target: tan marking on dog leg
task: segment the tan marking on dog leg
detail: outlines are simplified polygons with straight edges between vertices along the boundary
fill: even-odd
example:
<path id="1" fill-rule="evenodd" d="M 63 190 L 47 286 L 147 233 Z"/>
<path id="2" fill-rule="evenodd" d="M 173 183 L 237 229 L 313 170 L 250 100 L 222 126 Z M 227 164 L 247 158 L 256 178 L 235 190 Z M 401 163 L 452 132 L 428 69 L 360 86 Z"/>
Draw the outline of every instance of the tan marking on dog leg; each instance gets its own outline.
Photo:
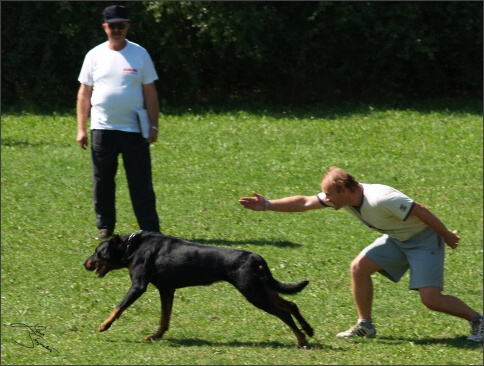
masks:
<path id="1" fill-rule="evenodd" d="M 296 336 L 299 347 L 307 347 L 308 345 L 308 343 L 304 334 L 299 329 L 295 328 L 293 328 L 293 326 L 285 321 L 283 322 L 288 325 Z"/>
<path id="2" fill-rule="evenodd" d="M 98 331 L 101 332 L 102 332 L 108 329 L 116 319 L 118 319 L 124 310 L 125 309 L 115 308 L 114 310 L 106 320 L 99 326 Z"/>

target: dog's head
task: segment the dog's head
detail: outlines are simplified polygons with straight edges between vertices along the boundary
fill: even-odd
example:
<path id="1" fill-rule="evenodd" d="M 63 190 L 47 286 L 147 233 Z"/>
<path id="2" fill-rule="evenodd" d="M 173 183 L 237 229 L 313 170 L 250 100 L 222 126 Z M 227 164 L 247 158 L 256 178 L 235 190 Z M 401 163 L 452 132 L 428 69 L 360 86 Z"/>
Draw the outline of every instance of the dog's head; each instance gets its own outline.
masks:
<path id="1" fill-rule="evenodd" d="M 98 245 L 93 255 L 84 262 L 84 267 L 90 271 L 96 270 L 98 277 L 104 277 L 109 271 L 126 267 L 126 263 L 123 263 L 124 254 L 123 249 L 123 239 L 119 236 L 115 236 L 109 240 L 105 241 Z"/>

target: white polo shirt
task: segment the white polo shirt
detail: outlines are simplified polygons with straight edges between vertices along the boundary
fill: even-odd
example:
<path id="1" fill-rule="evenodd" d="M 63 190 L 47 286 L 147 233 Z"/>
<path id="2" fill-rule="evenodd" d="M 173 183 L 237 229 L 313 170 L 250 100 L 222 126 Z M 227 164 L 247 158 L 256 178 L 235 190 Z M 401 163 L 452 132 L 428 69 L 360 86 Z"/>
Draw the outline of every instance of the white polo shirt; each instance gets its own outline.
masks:
<path id="1" fill-rule="evenodd" d="M 86 55 L 78 78 L 79 82 L 86 85 L 93 86 L 93 91 L 91 99 L 91 129 L 118 130 L 128 132 L 140 132 L 136 110 L 144 106 L 142 87 L 143 84 L 148 84 L 158 79 L 153 63 L 147 51 L 142 47 L 135 43 L 128 41 L 126 47 L 119 51 L 110 50 L 107 41 L 91 49 Z"/>
<path id="2" fill-rule="evenodd" d="M 355 216 L 367 226 L 372 229 L 385 234 L 400 241 L 406 241 L 426 228 L 428 226 L 414 216 L 409 215 L 415 202 L 403 193 L 389 186 L 378 184 L 361 184 L 363 187 L 363 200 L 361 205 L 358 209 L 352 206 L 344 206 L 343 208 Z M 324 202 L 325 195 L 322 191 L 317 196 L 321 203 L 326 206 L 332 207 L 331 202 Z"/>

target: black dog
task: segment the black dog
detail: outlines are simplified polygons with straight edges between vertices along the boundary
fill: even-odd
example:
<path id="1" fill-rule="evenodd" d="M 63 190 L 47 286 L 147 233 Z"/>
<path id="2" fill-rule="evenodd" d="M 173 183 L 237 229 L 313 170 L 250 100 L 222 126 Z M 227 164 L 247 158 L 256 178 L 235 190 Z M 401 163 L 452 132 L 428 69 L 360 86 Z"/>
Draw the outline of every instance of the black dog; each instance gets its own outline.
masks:
<path id="1" fill-rule="evenodd" d="M 302 291 L 309 281 L 305 281 L 295 284 L 284 284 L 274 279 L 265 260 L 257 254 L 246 251 L 199 244 L 158 233 L 141 231 L 130 235 L 116 236 L 100 244 L 92 256 L 85 261 L 84 266 L 87 270 L 95 270 L 99 277 L 103 277 L 111 270 L 127 267 L 133 284 L 125 297 L 98 329 L 101 332 L 107 330 L 122 313 L 145 292 L 149 282 L 158 287 L 161 299 L 161 324 L 155 333 L 144 338 L 150 340 L 162 337 L 169 325 L 175 290 L 182 287 L 205 285 L 220 281 L 227 281 L 237 288 L 253 305 L 279 318 L 289 326 L 296 336 L 299 346 L 307 346 L 306 337 L 296 325 L 291 315 L 297 319 L 308 336 L 312 337 L 314 332 L 312 328 L 301 315 L 296 304 L 280 297 L 277 293 L 292 294 Z"/>

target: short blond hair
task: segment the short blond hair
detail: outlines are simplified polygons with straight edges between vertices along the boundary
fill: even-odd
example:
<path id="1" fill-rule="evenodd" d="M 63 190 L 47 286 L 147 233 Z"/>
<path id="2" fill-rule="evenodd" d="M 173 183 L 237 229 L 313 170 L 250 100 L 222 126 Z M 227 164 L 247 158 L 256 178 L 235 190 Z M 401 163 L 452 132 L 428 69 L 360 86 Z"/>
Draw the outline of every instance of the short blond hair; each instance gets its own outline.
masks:
<path id="1" fill-rule="evenodd" d="M 357 188 L 359 183 L 352 175 L 348 173 L 344 170 L 338 167 L 332 166 L 326 172 L 323 176 L 323 180 L 328 180 L 334 184 L 337 188 L 337 192 L 340 192 L 343 187 L 353 192 Z"/>

